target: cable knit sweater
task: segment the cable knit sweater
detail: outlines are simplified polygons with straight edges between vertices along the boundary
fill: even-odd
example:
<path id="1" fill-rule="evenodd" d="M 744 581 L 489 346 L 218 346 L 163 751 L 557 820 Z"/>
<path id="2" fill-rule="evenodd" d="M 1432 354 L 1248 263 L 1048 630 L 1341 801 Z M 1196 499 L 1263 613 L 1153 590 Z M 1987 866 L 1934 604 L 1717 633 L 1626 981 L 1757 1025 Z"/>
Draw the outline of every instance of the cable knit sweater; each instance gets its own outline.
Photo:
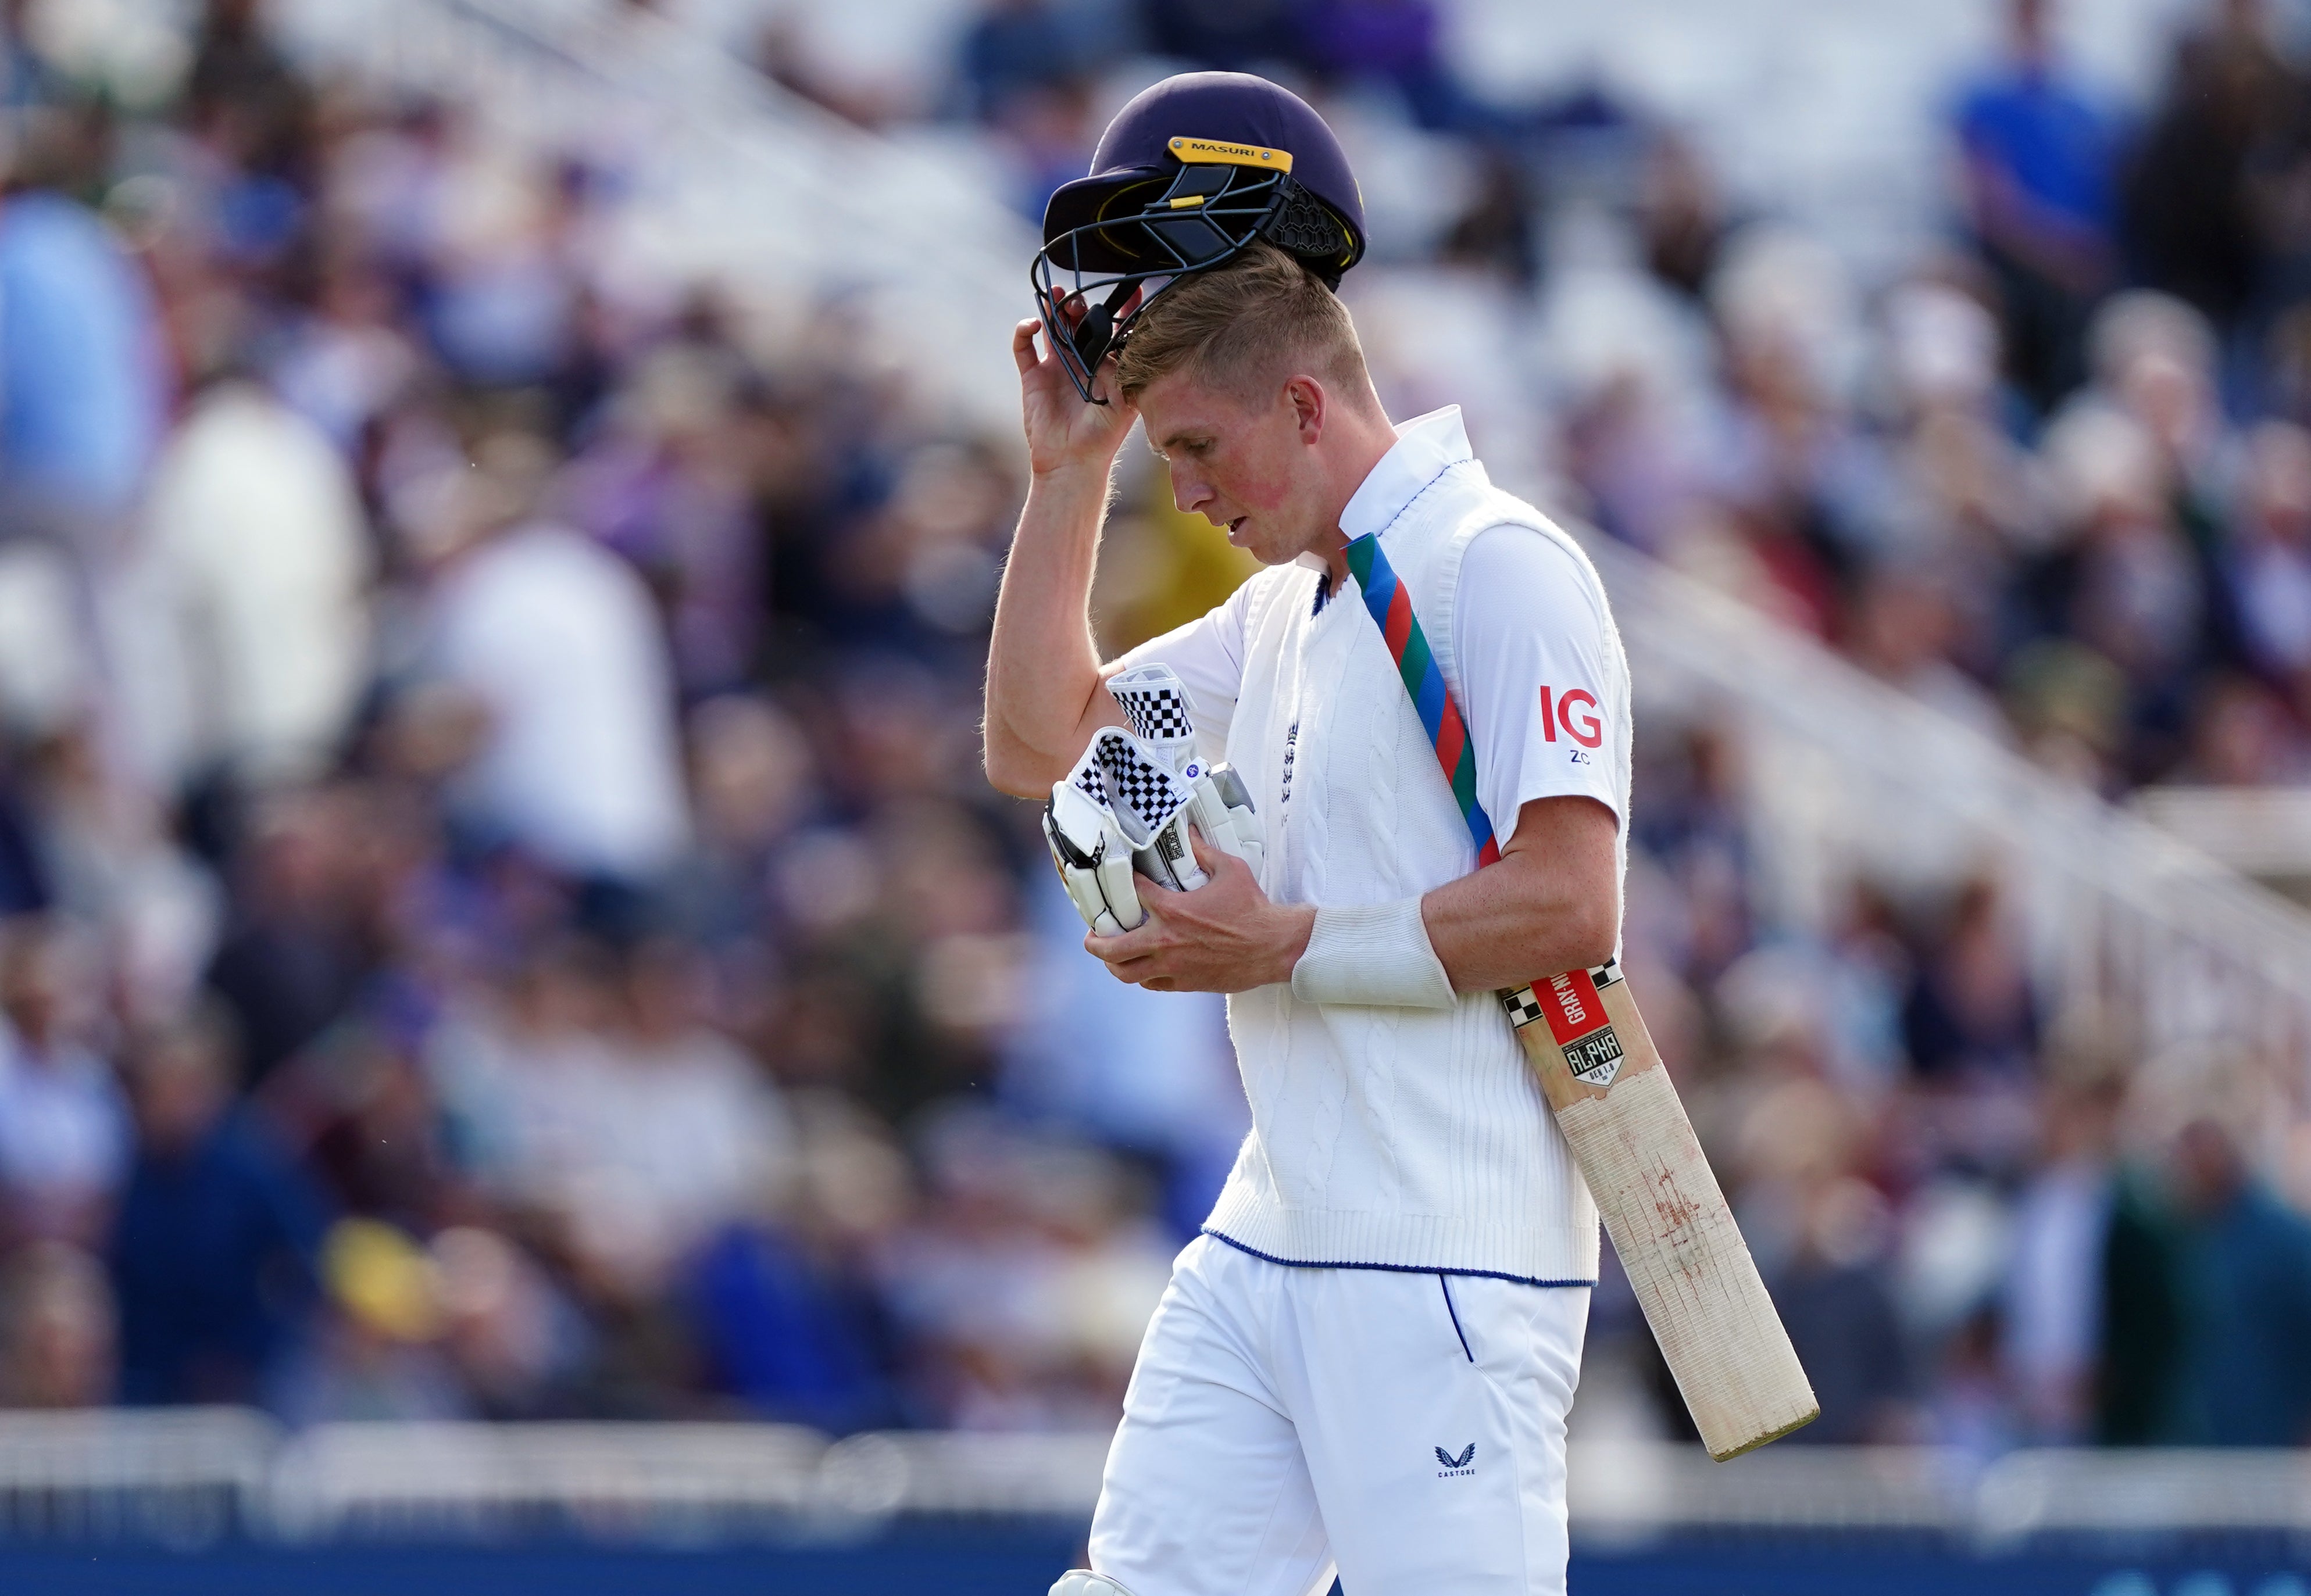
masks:
<path id="1" fill-rule="evenodd" d="M 1246 1250 L 1286 1263 L 1481 1273 L 1549 1284 L 1592 1281 L 1598 1261 L 1598 1216 L 1494 994 L 1465 993 L 1452 1011 L 1307 1004 L 1278 984 L 1233 995 L 1228 1014 L 1254 1123 L 1206 1229 Z M 1230 650 L 1238 676 L 1231 702 L 1213 669 L 1186 671 L 1205 755 L 1234 761 L 1269 825 L 1261 885 L 1274 900 L 1351 906 L 1424 893 L 1476 868 L 1469 834 L 1379 630 L 1356 598 L 1320 603 L 1321 571 L 1298 564 L 1262 571 L 1232 602 Z M 1492 487 L 1449 412 L 1407 425 L 1393 450 L 1350 512 L 1386 522 L 1382 541 L 1457 698 L 1468 702 L 1451 643 L 1462 558 L 1478 533 L 1514 526 L 1562 546 L 1604 620 L 1599 706 L 1618 814 L 1627 813 L 1628 672 L 1593 569 L 1574 543 L 1530 507 Z M 1194 627 L 1133 650 L 1129 662 L 1160 658 Z"/>

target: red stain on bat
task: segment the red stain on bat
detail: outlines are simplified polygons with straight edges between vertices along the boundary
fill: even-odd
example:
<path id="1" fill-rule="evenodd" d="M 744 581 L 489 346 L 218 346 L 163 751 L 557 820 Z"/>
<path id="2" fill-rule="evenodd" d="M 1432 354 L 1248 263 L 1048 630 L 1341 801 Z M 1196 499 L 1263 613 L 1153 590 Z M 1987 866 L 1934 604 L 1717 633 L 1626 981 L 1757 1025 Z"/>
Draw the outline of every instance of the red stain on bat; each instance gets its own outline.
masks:
<path id="1" fill-rule="evenodd" d="M 1656 1176 L 1653 1202 L 1657 1226 L 1656 1234 L 1664 1239 L 1671 1238 L 1680 1231 L 1689 1229 L 1704 1212 L 1702 1204 L 1687 1196 L 1679 1186 L 1674 1173 L 1664 1167 Z"/>

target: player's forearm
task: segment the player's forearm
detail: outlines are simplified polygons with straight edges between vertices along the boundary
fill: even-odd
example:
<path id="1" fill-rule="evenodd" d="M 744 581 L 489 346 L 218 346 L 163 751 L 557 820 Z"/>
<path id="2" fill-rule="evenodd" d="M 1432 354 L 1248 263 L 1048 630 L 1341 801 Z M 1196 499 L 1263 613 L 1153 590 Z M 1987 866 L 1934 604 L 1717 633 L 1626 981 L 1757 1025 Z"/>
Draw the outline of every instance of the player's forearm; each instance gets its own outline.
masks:
<path id="1" fill-rule="evenodd" d="M 997 788 L 1022 796 L 1039 797 L 1064 775 L 1095 725 L 1121 722 L 1111 704 L 1103 714 L 1100 664 L 1090 632 L 1088 601 L 1108 490 L 1108 473 L 1103 463 L 1039 474 L 1033 480 L 1004 573 L 990 648 L 983 747 L 989 779 Z"/>
<path id="2" fill-rule="evenodd" d="M 1594 967 L 1611 958 L 1618 924 L 1610 877 L 1586 891 L 1561 874 L 1505 860 L 1429 892 L 1422 900 L 1422 915 L 1433 949 L 1457 992 L 1487 992 L 1519 985 L 1570 969 Z"/>
<path id="3" fill-rule="evenodd" d="M 1562 796 L 1530 801 L 1522 807 L 1512 838 L 1499 862 L 1429 892 L 1420 905 L 1431 944 L 1456 991 L 1480 992 L 1516 986 L 1567 970 L 1597 967 L 1611 957 L 1618 929 L 1618 861 L 1614 816 L 1604 805 L 1583 796 Z"/>
<path id="4" fill-rule="evenodd" d="M 1294 993 L 1304 1002 L 1449 1009 L 1459 993 L 1513 988 L 1572 969 L 1594 967 L 1610 958 L 1618 927 L 1617 822 L 1607 806 L 1584 795 L 1532 799 L 1521 808 L 1516 828 L 1500 860 L 1422 896 L 1357 906 L 1319 908 L 1292 976 Z"/>

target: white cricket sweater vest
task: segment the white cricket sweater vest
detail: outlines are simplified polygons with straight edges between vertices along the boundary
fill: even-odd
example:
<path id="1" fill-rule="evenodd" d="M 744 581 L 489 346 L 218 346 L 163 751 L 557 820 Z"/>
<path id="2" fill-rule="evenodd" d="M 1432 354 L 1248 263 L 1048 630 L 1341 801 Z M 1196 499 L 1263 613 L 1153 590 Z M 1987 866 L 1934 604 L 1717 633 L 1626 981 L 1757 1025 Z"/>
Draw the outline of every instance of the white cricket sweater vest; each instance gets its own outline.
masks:
<path id="1" fill-rule="evenodd" d="M 1231 996 L 1227 1011 L 1254 1123 L 1205 1228 L 1237 1246 L 1279 1262 L 1490 1274 L 1538 1283 L 1593 1282 L 1599 1260 L 1599 1216 L 1496 996 L 1464 993 L 1452 1011 L 1307 1004 L 1275 984 Z M 1476 868 L 1470 836 L 1379 629 L 1353 591 L 1316 607 L 1321 572 L 1292 564 L 1260 572 L 1247 598 L 1242 684 L 1225 751 L 1251 786 L 1269 836 L 1261 883 L 1272 899 L 1344 906 L 1384 902 L 1430 890 Z M 1382 547 L 1407 590 L 1455 699 L 1469 707 L 1452 652 L 1454 600 L 1463 554 L 1479 532 L 1509 524 L 1560 543 L 1591 583 L 1599 579 L 1579 546 L 1528 505 L 1495 488 L 1472 458 L 1443 466 L 1382 533 Z M 1618 637 L 1609 637 L 1608 724 L 1629 734 L 1628 675 Z"/>

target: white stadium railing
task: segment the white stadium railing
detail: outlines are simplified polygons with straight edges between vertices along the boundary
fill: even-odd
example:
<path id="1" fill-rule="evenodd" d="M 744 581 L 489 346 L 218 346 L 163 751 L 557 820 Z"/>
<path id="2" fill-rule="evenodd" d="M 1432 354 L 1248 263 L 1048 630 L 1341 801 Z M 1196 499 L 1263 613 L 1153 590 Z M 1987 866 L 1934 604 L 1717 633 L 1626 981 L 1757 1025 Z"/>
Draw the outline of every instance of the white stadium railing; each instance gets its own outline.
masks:
<path id="1" fill-rule="evenodd" d="M 264 1512 L 268 1470 L 282 1433 L 263 1413 L 232 1408 L 187 1408 L 170 1410 L 0 1413 L 0 1539 L 130 1539 L 178 1546 L 205 1545 L 256 1521 Z"/>
<path id="2" fill-rule="evenodd" d="M 898 1519 L 1089 1519 L 1108 1439 L 1098 1434 L 878 1433 L 836 1441 L 796 1427 L 749 1424 L 324 1424 L 292 1436 L 253 1411 L 205 1410 L 0 1414 L 0 1540 L 128 1540 L 198 1546 L 231 1533 L 283 1541 L 493 1540 L 536 1531 L 643 1545 L 858 1538 Z M 1993 1550 L 2063 1535 L 2311 1535 L 2311 1452 L 2021 1451 L 1984 1466 L 1937 1449 L 1778 1446 L 1721 1465 L 1696 1449 L 1656 1443 L 1574 1442 L 1570 1460 L 1571 1512 L 1575 1538 L 1600 1547 L 1714 1532 L 1929 1534 Z"/>
<path id="3" fill-rule="evenodd" d="M 279 1449 L 268 1475 L 266 1525 L 286 1539 L 402 1538 L 501 1534 L 528 1528 L 573 1527 L 605 1537 L 658 1540 L 728 1535 L 752 1522 L 787 1520 L 814 1508 L 827 1439 L 815 1431 L 790 1426 L 629 1423 L 504 1424 L 378 1422 L 325 1425 L 302 1432 Z"/>
<path id="4" fill-rule="evenodd" d="M 864 1434 L 836 1444 L 824 1461 L 828 1500 L 855 1512 L 960 1514 L 1022 1513 L 1057 1516 L 1088 1516 L 1096 1500 L 1109 1437 L 1103 1435 L 979 1435 L 952 1432 Z"/>

